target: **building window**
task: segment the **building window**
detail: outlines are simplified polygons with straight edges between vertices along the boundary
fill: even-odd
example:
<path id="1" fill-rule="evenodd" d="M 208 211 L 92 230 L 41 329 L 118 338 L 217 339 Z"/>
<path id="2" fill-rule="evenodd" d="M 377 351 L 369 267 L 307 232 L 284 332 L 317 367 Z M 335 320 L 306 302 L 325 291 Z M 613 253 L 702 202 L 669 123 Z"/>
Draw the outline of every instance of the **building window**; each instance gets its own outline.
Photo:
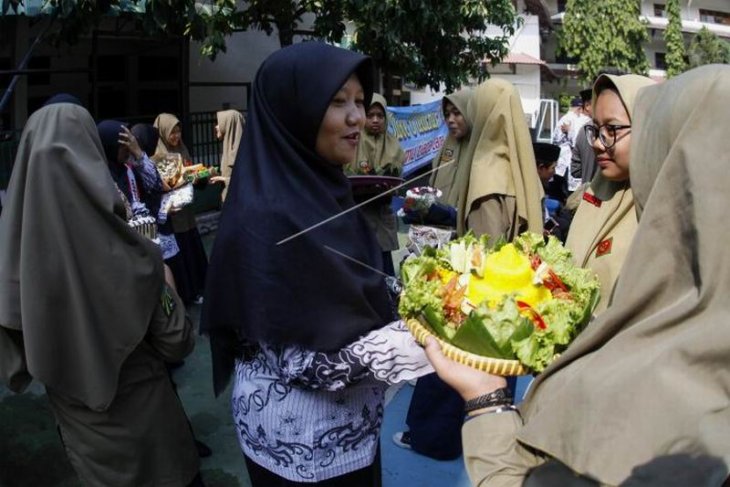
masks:
<path id="1" fill-rule="evenodd" d="M 13 68 L 11 61 L 9 57 L 0 57 L 0 70 L 12 70 Z M 4 90 L 9 85 L 13 75 L 0 75 L 0 89 Z"/>
<path id="2" fill-rule="evenodd" d="M 141 113 L 148 114 L 156 114 L 164 112 L 173 113 L 180 113 L 180 101 L 179 94 L 176 88 L 162 88 L 160 89 L 140 89 L 138 93 L 138 103 Z"/>
<path id="3" fill-rule="evenodd" d="M 730 13 L 703 9 L 699 9 L 700 17 L 700 21 L 710 23 L 726 25 L 730 25 Z"/>
<path id="4" fill-rule="evenodd" d="M 41 72 L 43 73 L 32 74 L 28 75 L 28 86 L 45 86 L 51 84 L 51 79 L 50 72 Z M 51 64 L 50 56 L 41 56 L 39 57 L 32 57 L 29 61 L 27 67 L 31 69 L 50 70 Z"/>
<path id="5" fill-rule="evenodd" d="M 557 4 L 558 12 L 558 13 L 565 12 L 566 8 L 567 0 L 558 0 Z"/>
<path id="6" fill-rule="evenodd" d="M 127 67 L 126 57 L 122 55 L 107 55 L 105 56 L 99 56 L 97 62 L 97 80 L 100 82 L 125 83 Z"/>
<path id="7" fill-rule="evenodd" d="M 176 81 L 180 75 L 178 58 L 173 56 L 139 56 L 139 81 Z"/>
<path id="8" fill-rule="evenodd" d="M 654 16 L 657 17 L 665 18 L 666 16 L 666 5 L 662 4 L 654 4 Z"/>
<path id="9" fill-rule="evenodd" d="M 655 54 L 655 68 L 661 70 L 666 70 L 666 53 L 662 52 L 658 52 L 656 53 Z"/>

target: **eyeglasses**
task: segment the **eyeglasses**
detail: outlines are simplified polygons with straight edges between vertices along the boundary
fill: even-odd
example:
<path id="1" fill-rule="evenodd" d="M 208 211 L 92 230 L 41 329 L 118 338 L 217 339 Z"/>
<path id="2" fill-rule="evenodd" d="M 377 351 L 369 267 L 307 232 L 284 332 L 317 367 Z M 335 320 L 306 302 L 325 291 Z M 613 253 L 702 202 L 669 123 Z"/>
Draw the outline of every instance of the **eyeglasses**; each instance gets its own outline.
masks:
<path id="1" fill-rule="evenodd" d="M 623 125 L 605 124 L 597 127 L 591 124 L 592 125 L 586 125 L 584 128 L 588 142 L 592 145 L 599 139 L 606 150 L 614 146 L 619 139 L 617 136 L 617 130 L 631 129 L 631 125 Z"/>

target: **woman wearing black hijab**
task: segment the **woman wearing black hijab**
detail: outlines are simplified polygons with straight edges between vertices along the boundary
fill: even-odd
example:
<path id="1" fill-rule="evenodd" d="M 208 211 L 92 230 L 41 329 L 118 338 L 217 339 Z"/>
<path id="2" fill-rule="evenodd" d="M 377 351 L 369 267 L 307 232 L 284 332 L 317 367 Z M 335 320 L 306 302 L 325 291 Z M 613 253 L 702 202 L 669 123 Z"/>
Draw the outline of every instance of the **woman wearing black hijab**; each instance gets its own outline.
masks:
<path id="1" fill-rule="evenodd" d="M 98 132 L 111 174 L 118 188 L 122 191 L 129 202 L 135 215 L 142 213 L 146 216 L 150 214 L 154 217 L 159 209 L 159 195 L 162 191 L 162 182 L 154 164 L 140 146 L 137 139 L 123 123 L 115 120 L 103 120 L 97 126 Z"/>
<path id="2" fill-rule="evenodd" d="M 372 94 L 372 67 L 369 57 L 318 43 L 303 43 L 275 52 L 262 65 L 256 76 L 246 133 L 237 155 L 236 166 L 211 257 L 204 309 L 203 330 L 211 336 L 216 394 L 222 392 L 235 368 L 232 406 L 239 439 L 254 486 L 298 485 L 302 482 L 326 485 L 379 485 L 380 471 L 376 456 L 383 410 L 383 394 L 388 384 L 413 378 L 429 372 L 421 351 L 401 322 L 395 322 L 385 281 L 377 271 L 381 264 L 377 242 L 359 211 L 348 211 L 354 206 L 350 186 L 341 168 L 353 159 L 365 118 L 364 109 Z"/>

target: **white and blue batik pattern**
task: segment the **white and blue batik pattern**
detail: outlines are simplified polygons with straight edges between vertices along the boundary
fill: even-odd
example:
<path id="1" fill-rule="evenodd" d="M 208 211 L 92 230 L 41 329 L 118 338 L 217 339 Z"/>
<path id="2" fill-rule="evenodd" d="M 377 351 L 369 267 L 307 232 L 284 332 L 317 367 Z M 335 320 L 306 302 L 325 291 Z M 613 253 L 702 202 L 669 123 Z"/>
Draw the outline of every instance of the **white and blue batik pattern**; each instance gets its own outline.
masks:
<path id="1" fill-rule="evenodd" d="M 312 352 L 296 346 L 280 347 L 261 346 L 259 353 L 250 361 L 237 363 L 232 399 L 233 415 L 241 448 L 250 459 L 274 473 L 290 480 L 301 482 L 316 482 L 348 473 L 368 466 L 373 462 L 378 444 L 383 412 L 384 392 L 388 385 L 412 379 L 433 372 L 423 353 L 402 322 L 394 322 L 363 337 L 340 351 L 332 353 Z"/>

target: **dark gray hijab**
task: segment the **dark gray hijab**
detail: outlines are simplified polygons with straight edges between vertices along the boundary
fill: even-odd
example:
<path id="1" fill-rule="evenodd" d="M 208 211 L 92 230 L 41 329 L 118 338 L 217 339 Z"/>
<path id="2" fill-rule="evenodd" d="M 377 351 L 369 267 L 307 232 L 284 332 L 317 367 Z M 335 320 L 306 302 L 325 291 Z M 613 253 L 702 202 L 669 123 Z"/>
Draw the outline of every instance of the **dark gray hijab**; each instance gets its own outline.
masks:
<path id="1" fill-rule="evenodd" d="M 0 224 L 0 379 L 16 392 L 22 392 L 32 378 L 94 410 L 106 410 L 116 396 L 120 366 L 144 338 L 163 285 L 162 258 L 156 246 L 133 231 L 124 219 L 124 206 L 111 178 L 93 119 L 83 107 L 67 103 L 47 105 L 33 114 L 24 128 Z"/>

